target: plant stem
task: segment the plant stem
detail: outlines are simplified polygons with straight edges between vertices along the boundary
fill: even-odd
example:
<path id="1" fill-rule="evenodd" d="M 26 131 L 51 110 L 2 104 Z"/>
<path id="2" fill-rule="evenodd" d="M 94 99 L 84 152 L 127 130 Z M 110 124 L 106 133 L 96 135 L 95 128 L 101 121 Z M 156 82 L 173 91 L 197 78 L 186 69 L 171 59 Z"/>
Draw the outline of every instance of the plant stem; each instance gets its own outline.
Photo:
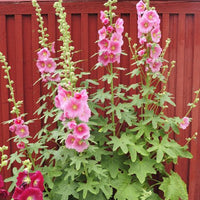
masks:
<path id="1" fill-rule="evenodd" d="M 111 86 L 110 85 L 111 89 L 111 107 L 115 105 L 114 98 L 114 82 L 112 77 Z M 113 110 L 112 112 L 112 118 L 113 132 L 114 137 L 115 135 L 115 130 L 116 132 L 115 127 L 115 114 Z M 111 62 L 110 67 L 110 75 L 113 75 L 113 66 Z"/>

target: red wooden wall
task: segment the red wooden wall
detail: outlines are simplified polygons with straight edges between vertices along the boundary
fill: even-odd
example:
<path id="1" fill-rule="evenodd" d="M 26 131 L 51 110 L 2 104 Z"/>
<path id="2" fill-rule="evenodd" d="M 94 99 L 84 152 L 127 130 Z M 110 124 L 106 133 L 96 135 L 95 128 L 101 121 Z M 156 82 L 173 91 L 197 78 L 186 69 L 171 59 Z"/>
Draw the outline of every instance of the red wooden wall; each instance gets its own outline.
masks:
<path id="1" fill-rule="evenodd" d="M 191 102 L 194 96 L 193 91 L 198 89 L 200 86 L 200 2 L 194 1 L 153 1 L 152 3 L 157 9 L 161 17 L 162 29 L 162 45 L 164 46 L 165 41 L 169 36 L 172 42 L 167 54 L 168 59 L 177 61 L 176 67 L 173 71 L 169 82 L 168 89 L 174 95 L 177 106 L 174 108 L 170 107 L 168 114 L 172 116 L 176 115 L 182 118 L 187 111 L 187 103 Z M 12 3 L 8 2 L 0 1 L 0 50 L 7 56 L 9 64 L 12 66 L 11 76 L 15 83 L 16 94 L 17 100 L 24 100 L 23 112 L 29 113 L 27 119 L 33 118 L 32 114 L 37 107 L 36 102 L 43 90 L 40 84 L 33 86 L 33 84 L 40 76 L 36 68 L 35 63 L 36 55 L 35 50 L 38 49 L 38 41 L 37 24 L 34 10 L 30 2 L 23 2 L 18 0 L 18 3 Z M 102 26 L 99 19 L 99 11 L 104 9 L 103 5 L 103 1 L 78 2 L 65 1 L 64 5 L 66 8 L 68 22 L 71 26 L 72 39 L 77 50 L 82 50 L 75 56 L 75 60 L 81 59 L 85 60 L 78 66 L 89 72 L 96 62 L 97 57 L 90 58 L 97 50 L 97 44 L 93 43 L 98 39 L 97 30 Z M 189 187 L 189 200 L 200 200 L 200 172 L 199 168 L 200 162 L 200 138 L 198 135 L 197 140 L 191 142 L 190 149 L 194 157 L 192 160 L 180 159 L 175 169 L 182 177 Z M 137 41 L 137 18 L 135 6 L 136 1 L 120 1 L 118 4 L 118 14 L 125 20 L 125 32 L 129 32 L 134 41 Z M 40 4 L 43 10 L 43 14 L 50 36 L 50 42 L 55 41 L 59 34 L 56 28 L 57 24 L 52 3 L 43 1 Z M 6 82 L 3 78 L 4 74 L 1 68 L 0 77 L 0 123 L 11 118 L 9 111 L 11 106 L 8 104 L 7 99 L 9 95 L 5 86 Z M 185 138 L 189 137 L 200 130 L 199 122 L 200 116 L 200 108 L 199 106 L 192 111 L 190 117 L 194 118 L 191 125 L 187 130 L 181 132 L 180 136 L 175 137 L 182 145 L 186 142 Z M 14 152 L 16 147 L 7 140 L 12 136 L 8 130 L 8 126 L 0 124 L 0 145 L 5 144 L 10 145 L 9 152 Z M 30 126 L 32 136 L 40 129 L 41 125 L 40 120 Z M 122 58 L 121 66 L 125 67 L 130 70 L 129 56 Z M 90 77 L 97 79 L 104 73 L 103 69 L 97 72 L 93 72 Z M 128 80 L 122 72 L 120 81 L 128 84 L 135 80 Z M 129 53 L 126 40 L 123 47 L 126 52 Z M 3 171 L 6 176 L 11 173 Z"/>

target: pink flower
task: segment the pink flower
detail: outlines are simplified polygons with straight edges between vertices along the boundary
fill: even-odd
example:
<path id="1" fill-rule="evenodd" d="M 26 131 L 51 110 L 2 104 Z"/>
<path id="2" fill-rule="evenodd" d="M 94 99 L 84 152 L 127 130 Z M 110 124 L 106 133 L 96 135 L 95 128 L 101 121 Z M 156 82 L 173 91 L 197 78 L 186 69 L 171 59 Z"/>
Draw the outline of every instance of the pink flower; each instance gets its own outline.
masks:
<path id="1" fill-rule="evenodd" d="M 113 33 L 111 37 L 111 41 L 118 42 L 119 42 L 122 47 L 123 43 L 123 40 L 122 35 L 115 32 L 116 33 Z"/>
<path id="2" fill-rule="evenodd" d="M 102 40 L 98 42 L 98 46 L 99 46 L 101 51 L 109 50 L 108 49 L 110 41 L 107 39 L 102 39 Z"/>
<path id="3" fill-rule="evenodd" d="M 120 42 L 118 42 L 110 41 L 109 49 L 111 53 L 116 54 L 121 53 L 121 47 Z"/>
<path id="4" fill-rule="evenodd" d="M 78 152 L 82 152 L 89 147 L 88 146 L 86 143 L 87 142 L 85 142 L 80 139 L 76 139 L 74 145 L 74 149 Z"/>
<path id="5" fill-rule="evenodd" d="M 43 200 L 43 194 L 39 188 L 28 187 L 28 188 L 24 190 L 21 194 L 19 198 L 19 200 Z"/>
<path id="6" fill-rule="evenodd" d="M 160 42 L 161 34 L 161 32 L 159 28 L 154 28 L 151 32 L 151 37 L 153 42 L 158 43 Z"/>
<path id="7" fill-rule="evenodd" d="M 12 197 L 14 200 L 19 200 L 20 196 L 24 190 L 24 188 L 16 187 L 15 186 L 15 190 Z"/>
<path id="8" fill-rule="evenodd" d="M 142 0 L 140 0 L 136 5 L 137 13 L 139 14 L 143 14 L 146 8 L 145 2 L 144 4 Z"/>
<path id="9" fill-rule="evenodd" d="M 71 98 L 70 98 L 68 102 L 66 104 L 64 108 L 64 113 L 68 113 L 66 114 L 70 117 L 68 118 L 74 118 L 79 116 L 82 112 L 82 102 L 73 97 Z"/>
<path id="10" fill-rule="evenodd" d="M 59 120 L 64 121 L 65 121 L 65 116 L 63 112 L 62 114 L 59 119 Z"/>
<path id="11" fill-rule="evenodd" d="M 109 23 L 109 19 L 107 18 L 106 18 L 102 21 L 104 25 L 108 24 Z"/>
<path id="12" fill-rule="evenodd" d="M 153 26 L 151 25 L 154 25 L 145 18 L 143 17 L 139 19 L 138 22 L 138 30 L 142 33 L 146 33 L 150 32 Z"/>
<path id="13" fill-rule="evenodd" d="M 23 138 L 29 136 L 29 129 L 27 125 L 18 125 L 16 128 L 15 134 L 19 136 L 21 138 Z"/>
<path id="14" fill-rule="evenodd" d="M 146 37 L 142 37 L 139 39 L 139 43 L 143 45 L 146 41 L 147 43 Z"/>
<path id="15" fill-rule="evenodd" d="M 151 23 L 158 23 L 159 19 L 159 16 L 157 12 L 155 11 L 157 10 L 151 10 L 147 11 L 147 9 L 144 13 L 143 17 L 144 17 Z"/>
<path id="16" fill-rule="evenodd" d="M 189 118 L 188 117 L 184 117 L 182 120 L 182 122 L 180 124 L 180 128 L 182 129 L 186 129 L 189 125 Z"/>
<path id="17" fill-rule="evenodd" d="M 118 18 L 115 24 L 115 28 L 117 33 L 120 34 L 122 34 L 124 30 L 124 28 L 123 23 L 124 23 L 123 19 L 119 18 Z"/>
<path id="18" fill-rule="evenodd" d="M 23 124 L 24 122 L 25 121 L 20 118 L 22 117 L 18 117 L 14 119 L 14 124 L 19 125 Z"/>
<path id="19" fill-rule="evenodd" d="M 39 71 L 42 73 L 45 71 L 46 67 L 45 61 L 43 60 L 37 60 L 36 65 Z"/>
<path id="20" fill-rule="evenodd" d="M 66 137 L 68 138 L 65 140 L 65 144 L 66 148 L 71 149 L 75 148 L 74 147 L 74 145 L 76 138 L 74 135 L 70 134 Z"/>
<path id="21" fill-rule="evenodd" d="M 51 52 L 54 53 L 55 53 L 55 42 L 53 42 L 51 46 Z"/>
<path id="22" fill-rule="evenodd" d="M 89 104 L 84 104 L 83 107 L 82 113 L 79 115 L 79 119 L 84 122 L 88 122 L 90 117 L 91 117 L 91 111 L 88 105 Z"/>
<path id="23" fill-rule="evenodd" d="M 19 186 L 21 186 L 23 183 L 30 184 L 31 181 L 28 173 L 25 169 L 23 172 L 19 172 L 17 179 L 16 185 Z"/>
<path id="24" fill-rule="evenodd" d="M 162 65 L 162 63 L 160 62 L 153 62 L 151 63 L 150 63 L 149 67 L 151 68 L 152 72 L 159 72 Z"/>
<path id="25" fill-rule="evenodd" d="M 147 50 L 143 49 L 139 51 L 138 50 L 138 54 L 139 56 L 143 56 L 146 51 Z"/>
<path id="26" fill-rule="evenodd" d="M 49 58 L 45 60 L 45 66 L 46 64 L 45 71 L 46 72 L 50 72 L 50 73 L 55 71 L 56 67 L 56 64 L 54 60 L 52 59 L 54 58 Z"/>
<path id="27" fill-rule="evenodd" d="M 117 62 L 119 65 L 120 61 L 120 55 L 119 54 L 115 54 L 111 53 L 109 55 L 111 64 L 112 63 Z"/>
<path id="28" fill-rule="evenodd" d="M 98 62 L 102 64 L 103 66 L 107 66 L 110 61 L 109 57 L 109 53 L 106 51 L 102 52 L 101 52 L 98 58 Z"/>
<path id="29" fill-rule="evenodd" d="M 67 125 L 70 130 L 75 128 L 77 124 L 76 123 L 74 120 L 69 122 L 68 121 Z"/>
<path id="30" fill-rule="evenodd" d="M 30 186 L 35 188 L 39 188 L 41 192 L 44 190 L 44 179 L 42 173 L 39 171 L 37 171 L 30 176 L 31 180 Z"/>
<path id="31" fill-rule="evenodd" d="M 24 149 L 25 148 L 25 144 L 22 140 L 21 142 L 17 143 L 17 148 L 20 149 Z"/>
<path id="32" fill-rule="evenodd" d="M 86 89 L 84 89 L 80 92 L 81 96 L 81 100 L 87 102 L 88 98 L 87 92 Z"/>
<path id="33" fill-rule="evenodd" d="M 90 131 L 88 125 L 84 123 L 82 123 L 78 125 L 74 128 L 74 132 L 73 132 L 76 137 L 80 139 L 88 139 L 90 136 Z"/>
<path id="34" fill-rule="evenodd" d="M 10 132 L 15 132 L 16 128 L 16 125 L 14 124 L 10 126 L 9 129 Z"/>
<path id="35" fill-rule="evenodd" d="M 1 200 L 6 199 L 9 195 L 8 191 L 4 189 L 0 188 L 0 198 Z"/>
<path id="36" fill-rule="evenodd" d="M 103 28 L 101 28 L 98 32 L 99 36 L 99 40 L 105 39 L 107 34 L 107 31 L 104 25 Z"/>
<path id="37" fill-rule="evenodd" d="M 160 58 L 159 57 L 162 51 L 162 49 L 159 44 L 156 44 L 156 46 L 152 46 L 150 52 L 150 56 L 154 59 Z"/>
<path id="38" fill-rule="evenodd" d="M 112 33 L 113 29 L 114 30 L 113 26 L 109 25 L 107 28 L 107 31 L 110 33 Z"/>
<path id="39" fill-rule="evenodd" d="M 37 51 L 38 59 L 41 60 L 47 60 L 50 56 L 50 52 L 49 51 L 46 47 L 42 49 L 38 52 Z"/>
<path id="40" fill-rule="evenodd" d="M 104 11 L 100 11 L 100 19 L 102 22 L 102 24 L 104 20 L 106 17 L 106 13 L 105 15 Z"/>

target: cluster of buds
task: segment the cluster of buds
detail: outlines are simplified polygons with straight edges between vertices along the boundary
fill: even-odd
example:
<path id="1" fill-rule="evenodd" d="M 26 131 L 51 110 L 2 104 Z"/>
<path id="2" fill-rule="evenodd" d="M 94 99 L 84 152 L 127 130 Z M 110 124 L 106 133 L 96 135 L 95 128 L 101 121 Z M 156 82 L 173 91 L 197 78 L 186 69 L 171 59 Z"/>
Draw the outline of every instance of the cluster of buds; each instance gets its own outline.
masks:
<path id="1" fill-rule="evenodd" d="M 51 52 L 54 52 L 56 52 L 55 51 L 54 47 L 50 50 L 52 51 L 50 52 L 48 48 L 44 47 L 38 52 L 37 53 L 38 57 L 37 62 L 36 64 L 39 70 L 40 71 L 44 82 L 50 81 L 54 81 L 58 82 L 60 81 L 60 77 L 59 74 L 56 74 L 55 71 L 57 67 L 56 63 L 52 57 L 51 58 Z M 54 46 L 54 42 L 53 45 Z"/>
<path id="2" fill-rule="evenodd" d="M 62 114 L 61 119 L 68 129 L 73 131 L 73 134 L 69 134 L 67 138 L 65 143 L 67 148 L 71 149 L 75 149 L 76 151 L 81 152 L 89 147 L 85 141 L 86 140 L 90 137 L 90 130 L 87 124 L 86 124 L 91 116 L 91 111 L 87 103 L 88 97 L 86 90 L 83 90 L 79 92 L 74 92 L 74 94 L 69 90 L 64 89 L 64 88 L 59 85 L 58 88 L 58 93 L 55 98 L 55 106 L 60 109 L 63 113 Z M 80 122 L 81 120 L 81 123 L 77 123 Z"/>
<path id="3" fill-rule="evenodd" d="M 159 72 L 161 68 L 162 64 L 162 59 L 161 57 L 162 49 L 158 43 L 160 42 L 161 35 L 160 26 L 160 21 L 159 16 L 156 10 L 152 8 L 150 8 L 141 0 L 137 3 L 136 7 L 138 16 L 138 36 L 140 44 L 144 46 L 144 48 L 137 53 L 141 57 L 145 57 L 146 61 L 146 70 L 147 72 L 150 68 L 152 72 Z"/>
<path id="4" fill-rule="evenodd" d="M 105 10 L 100 12 L 100 17 L 101 21 L 104 25 L 98 32 L 99 36 L 98 45 L 100 49 L 99 52 L 98 62 L 102 64 L 100 65 L 106 66 L 110 63 L 114 63 L 115 62 L 120 63 L 120 55 L 122 51 L 121 46 L 122 48 L 123 43 L 123 39 L 122 34 L 124 30 L 124 25 L 123 27 L 124 22 L 123 19 L 119 18 L 113 24 L 112 20 L 115 15 L 112 11 L 112 8 L 114 11 L 115 7 L 116 6 L 112 6 L 113 1 L 108 1 L 105 5 L 109 6 L 110 10 L 109 11 Z"/>

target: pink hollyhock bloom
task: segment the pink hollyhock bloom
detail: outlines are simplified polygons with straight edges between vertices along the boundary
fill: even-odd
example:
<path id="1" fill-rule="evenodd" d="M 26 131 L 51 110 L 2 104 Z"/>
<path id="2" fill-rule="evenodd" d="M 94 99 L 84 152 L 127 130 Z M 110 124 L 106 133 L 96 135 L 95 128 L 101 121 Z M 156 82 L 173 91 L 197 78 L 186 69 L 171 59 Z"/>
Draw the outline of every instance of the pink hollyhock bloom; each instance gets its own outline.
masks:
<path id="1" fill-rule="evenodd" d="M 17 143 L 17 148 L 20 149 L 24 149 L 25 147 L 25 143 L 21 141 L 22 142 Z"/>
<path id="2" fill-rule="evenodd" d="M 111 37 L 111 41 L 118 42 L 119 42 L 122 47 L 123 43 L 123 40 L 122 35 L 115 32 L 116 33 L 113 33 Z"/>
<path id="3" fill-rule="evenodd" d="M 105 51 L 108 50 L 109 45 L 110 41 L 107 39 L 102 39 L 102 40 L 98 42 L 98 46 L 99 46 L 101 51 Z"/>
<path id="4" fill-rule="evenodd" d="M 67 91 L 60 86 L 59 85 L 58 91 L 58 95 L 56 95 L 55 99 L 55 103 L 56 107 L 61 109 L 64 110 L 65 105 L 69 100 L 72 94 L 71 91 Z"/>
<path id="5" fill-rule="evenodd" d="M 19 200 L 20 196 L 24 190 L 24 188 L 16 187 L 15 186 L 15 190 L 12 197 L 14 200 Z"/>
<path id="6" fill-rule="evenodd" d="M 87 124 L 83 123 L 81 123 L 74 128 L 74 132 L 73 132 L 76 137 L 80 139 L 88 139 L 90 136 L 90 130 Z"/>
<path id="7" fill-rule="evenodd" d="M 159 44 L 156 44 L 156 46 L 152 46 L 150 52 L 150 56 L 154 59 L 160 58 L 159 57 L 162 51 L 162 49 Z"/>
<path id="8" fill-rule="evenodd" d="M 109 55 L 111 64 L 112 63 L 117 62 L 119 65 L 120 61 L 120 55 L 119 54 L 115 54 L 111 53 Z"/>
<path id="9" fill-rule="evenodd" d="M 87 102 L 88 98 L 87 92 L 86 89 L 83 89 L 80 93 L 82 97 L 81 100 Z"/>
<path id="10" fill-rule="evenodd" d="M 123 27 L 124 22 L 123 19 L 119 18 L 118 18 L 115 24 L 115 28 L 117 33 L 120 34 L 122 34 L 124 30 L 124 25 Z"/>
<path id="11" fill-rule="evenodd" d="M 38 59 L 39 60 L 47 60 L 50 56 L 51 55 L 48 49 L 46 47 L 42 49 L 38 52 L 37 51 Z"/>
<path id="12" fill-rule="evenodd" d="M 143 33 L 138 30 L 138 36 L 139 40 L 141 37 L 142 39 Z"/>
<path id="13" fill-rule="evenodd" d="M 144 13 L 143 17 L 144 17 L 151 23 L 158 23 L 159 17 L 158 12 L 157 14 L 156 10 L 151 10 L 147 11 L 147 9 Z"/>
<path id="14" fill-rule="evenodd" d="M 98 32 L 99 36 L 99 40 L 105 39 L 107 34 L 107 30 L 104 25 L 103 28 L 101 28 Z"/>
<path id="15" fill-rule="evenodd" d="M 21 194 L 19 198 L 19 200 L 43 200 L 43 195 L 42 191 L 38 188 L 28 187 L 30 188 L 25 189 Z"/>
<path id="16" fill-rule="evenodd" d="M 143 14 L 146 8 L 146 7 L 145 3 L 141 0 L 136 4 L 137 13 L 139 14 Z"/>
<path id="17" fill-rule="evenodd" d="M 17 179 L 16 185 L 20 187 L 23 183 L 30 184 L 31 180 L 27 171 L 25 169 L 23 172 L 19 172 Z"/>
<path id="18" fill-rule="evenodd" d="M 83 105 L 83 110 L 81 114 L 79 115 L 79 119 L 84 122 L 88 122 L 90 117 L 91 117 L 91 111 L 88 105 L 86 104 Z"/>
<path id="19" fill-rule="evenodd" d="M 121 47 L 120 42 L 118 42 L 110 41 L 109 49 L 110 53 L 117 54 L 121 53 Z"/>
<path id="20" fill-rule="evenodd" d="M 51 46 L 51 52 L 54 53 L 55 53 L 55 42 L 53 42 Z"/>
<path id="21" fill-rule="evenodd" d="M 139 39 L 139 43 L 143 45 L 146 41 L 147 43 L 146 37 L 142 37 Z"/>
<path id="22" fill-rule="evenodd" d="M 24 122 L 25 121 L 20 118 L 22 117 L 18 117 L 14 119 L 14 124 L 19 125 L 23 124 Z"/>
<path id="23" fill-rule="evenodd" d="M 110 61 L 109 57 L 109 53 L 106 51 L 103 52 L 102 51 L 98 58 L 98 62 L 102 64 L 103 66 L 107 66 Z"/>
<path id="24" fill-rule="evenodd" d="M 45 60 L 45 66 L 46 64 L 45 72 L 49 72 L 50 73 L 55 71 L 56 67 L 56 63 L 53 58 L 47 58 L 49 59 Z"/>
<path id="25" fill-rule="evenodd" d="M 0 198 L 1 200 L 6 199 L 9 195 L 8 191 L 6 190 L 1 188 L 0 191 Z"/>
<path id="26" fill-rule="evenodd" d="M 37 60 L 36 65 L 39 71 L 42 73 L 45 71 L 46 67 L 45 61 L 43 60 Z"/>
<path id="27" fill-rule="evenodd" d="M 74 120 L 69 122 L 68 121 L 67 125 L 70 130 L 74 129 L 76 126 L 77 125 L 75 121 Z"/>
<path id="28" fill-rule="evenodd" d="M 109 19 L 107 18 L 106 18 L 102 21 L 104 25 L 107 25 L 109 23 Z"/>
<path id="29" fill-rule="evenodd" d="M 161 32 L 159 28 L 154 28 L 151 32 L 151 37 L 153 41 L 153 42 L 158 43 L 160 42 L 161 36 Z"/>
<path id="30" fill-rule="evenodd" d="M 29 129 L 27 125 L 20 125 L 16 126 L 16 129 L 15 134 L 19 136 L 21 138 L 23 138 L 29 136 Z"/>
<path id="31" fill-rule="evenodd" d="M 86 148 L 87 150 L 88 146 L 87 143 L 83 141 L 80 139 L 76 139 L 74 143 L 74 149 L 78 152 L 83 152 Z"/>
<path id="32" fill-rule="evenodd" d="M 148 64 L 152 64 L 153 63 L 153 59 L 151 58 L 147 58 L 146 63 Z"/>
<path id="33" fill-rule="evenodd" d="M 82 112 L 82 102 L 73 97 L 71 98 L 70 98 L 68 102 L 66 104 L 64 108 L 64 113 L 68 113 L 66 114 L 70 117 L 68 118 L 74 118 L 80 116 L 80 115 Z"/>
<path id="34" fill-rule="evenodd" d="M 184 117 L 182 120 L 182 122 L 180 124 L 180 128 L 182 129 L 186 129 L 189 125 L 189 118 L 188 117 Z"/>
<path id="35" fill-rule="evenodd" d="M 15 132 L 16 128 L 16 125 L 14 124 L 10 126 L 9 129 L 10 132 Z"/>
<path id="36" fill-rule="evenodd" d="M 74 149 L 74 144 L 76 139 L 77 139 L 74 135 L 70 134 L 66 137 L 68 138 L 65 140 L 65 144 L 66 148 L 70 149 Z"/>
<path id="37" fill-rule="evenodd" d="M 61 108 L 61 104 L 59 98 L 59 97 L 60 96 L 56 95 L 54 100 L 55 104 L 55 105 L 57 108 Z"/>
<path id="38" fill-rule="evenodd" d="M 31 178 L 31 181 L 30 186 L 35 188 L 39 188 L 41 191 L 42 193 L 44 189 L 44 179 L 42 173 L 40 171 L 36 171 L 36 172 L 32 174 L 30 178 Z"/>
<path id="39" fill-rule="evenodd" d="M 148 66 L 151 68 L 152 72 L 159 72 L 162 65 L 162 63 L 160 62 L 153 62 Z"/>
<path id="40" fill-rule="evenodd" d="M 107 28 L 107 31 L 110 33 L 112 33 L 113 29 L 114 30 L 113 26 L 109 25 Z"/>
<path id="41" fill-rule="evenodd" d="M 138 55 L 141 56 L 143 56 L 145 54 L 146 50 L 145 49 L 141 49 L 143 50 L 138 51 Z"/>
<path id="42" fill-rule="evenodd" d="M 138 30 L 142 33 L 146 33 L 150 32 L 153 26 L 154 25 L 145 18 L 143 17 L 139 19 L 138 22 Z"/>
<path id="43" fill-rule="evenodd" d="M 104 11 L 100 11 L 100 19 L 102 22 L 103 24 L 103 21 L 106 17 L 106 13 L 105 15 Z"/>

